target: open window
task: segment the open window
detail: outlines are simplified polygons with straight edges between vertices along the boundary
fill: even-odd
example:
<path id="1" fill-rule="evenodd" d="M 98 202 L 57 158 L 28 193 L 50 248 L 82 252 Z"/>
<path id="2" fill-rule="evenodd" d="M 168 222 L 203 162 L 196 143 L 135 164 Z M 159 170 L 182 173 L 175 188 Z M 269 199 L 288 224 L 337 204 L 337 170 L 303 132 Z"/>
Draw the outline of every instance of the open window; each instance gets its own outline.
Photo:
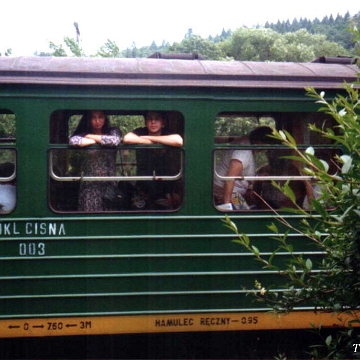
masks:
<path id="1" fill-rule="evenodd" d="M 306 149 L 310 144 L 315 150 L 315 155 L 330 165 L 329 173 L 335 173 L 336 167 L 333 160 L 336 154 L 340 155 L 340 150 L 332 145 L 330 141 L 321 137 L 316 133 L 310 131 L 309 124 L 315 124 L 319 127 L 324 126 L 334 126 L 333 121 L 324 114 L 316 113 L 285 113 L 255 114 L 234 114 L 222 113 L 215 119 L 215 146 L 213 154 L 213 194 L 214 206 L 220 211 L 239 211 L 279 209 L 287 207 L 294 207 L 293 203 L 274 186 L 272 182 L 282 185 L 289 180 L 289 185 L 293 192 L 298 206 L 308 209 L 309 203 L 309 197 L 320 197 L 322 190 L 319 184 L 314 183 L 313 179 L 302 171 L 302 165 L 289 158 L 294 153 L 278 141 L 267 136 L 263 141 L 256 137 L 251 141 L 252 135 L 261 127 L 266 126 L 277 130 L 285 129 L 295 138 L 300 148 Z"/>
<path id="2" fill-rule="evenodd" d="M 85 147 L 72 147 L 68 145 L 70 140 L 85 112 L 77 111 L 59 111 L 52 114 L 50 125 L 50 138 L 51 146 L 49 152 L 49 199 L 51 208 L 55 211 L 64 212 L 133 212 L 156 211 L 175 211 L 180 208 L 183 197 L 184 171 L 183 148 L 155 144 L 147 145 L 134 144 L 128 146 L 121 142 L 118 146 L 102 146 L 98 144 Z M 145 118 L 146 112 L 122 111 L 107 111 L 106 114 L 109 119 L 111 127 L 120 129 L 122 139 L 126 133 L 145 127 Z M 179 134 L 183 137 L 184 119 L 180 113 L 171 111 L 164 114 L 165 119 L 163 133 Z M 107 194 L 109 188 L 115 188 L 117 200 L 110 203 Z M 95 198 L 102 205 L 89 205 L 86 201 L 92 202 Z"/>
<path id="3" fill-rule="evenodd" d="M 4 214 L 12 212 L 16 205 L 16 198 L 17 194 L 16 187 L 16 172 L 17 174 L 15 141 L 16 139 L 16 128 L 15 115 L 10 111 L 0 109 L 0 214 Z"/>

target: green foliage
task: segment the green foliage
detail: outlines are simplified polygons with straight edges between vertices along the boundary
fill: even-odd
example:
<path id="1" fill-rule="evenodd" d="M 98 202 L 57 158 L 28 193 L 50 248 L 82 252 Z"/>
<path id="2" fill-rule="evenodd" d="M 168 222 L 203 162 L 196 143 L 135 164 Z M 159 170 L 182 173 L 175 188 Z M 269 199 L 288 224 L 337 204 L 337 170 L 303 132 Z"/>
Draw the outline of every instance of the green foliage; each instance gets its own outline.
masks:
<path id="1" fill-rule="evenodd" d="M 279 21 L 275 24 L 266 23 L 265 27 L 273 30 L 281 34 L 296 32 L 301 29 L 304 29 L 311 34 L 324 35 L 328 41 L 337 43 L 341 46 L 350 51 L 352 51 L 354 45 L 351 33 L 347 29 L 354 26 L 360 27 L 360 13 L 356 14 L 352 19 L 348 11 L 344 16 L 337 15 L 335 19 L 331 15 L 330 17 L 326 16 L 322 20 L 316 19 L 312 21 L 306 18 L 294 19 L 291 24 L 289 20 L 281 22 Z"/>
<path id="2" fill-rule="evenodd" d="M 145 126 L 145 124 L 144 117 L 140 115 L 113 115 L 111 116 L 110 117 L 110 122 L 112 126 L 114 126 L 118 127 L 123 135 L 127 134 L 128 132 L 132 131 L 137 128 Z"/>
<path id="3" fill-rule="evenodd" d="M 104 46 L 101 47 L 97 54 L 97 56 L 108 58 L 117 58 L 121 57 L 121 53 L 119 48 L 115 42 L 108 39 Z"/>
<path id="4" fill-rule="evenodd" d="M 60 57 L 67 57 L 67 54 L 62 44 L 58 45 L 57 45 L 52 42 L 50 42 L 49 46 L 52 51 L 53 49 L 53 54 L 52 52 L 51 56 Z"/>
<path id="5" fill-rule="evenodd" d="M 243 60 L 264 61 L 268 60 L 272 61 L 276 60 L 271 56 L 271 49 L 276 40 L 280 38 L 281 35 L 272 30 L 258 29 L 249 29 L 241 28 L 236 30 L 231 38 L 223 47 L 227 56 L 232 57 L 236 60 Z"/>
<path id="6" fill-rule="evenodd" d="M 221 34 L 219 35 L 214 36 L 210 36 L 209 35 L 208 40 L 215 42 L 213 43 L 217 43 L 222 42 L 226 40 L 232 36 L 232 31 L 230 29 L 226 31 L 223 29 Z"/>
<path id="7" fill-rule="evenodd" d="M 311 61 L 320 56 L 348 56 L 360 54 L 360 43 L 353 43 L 353 32 L 348 30 L 349 26 L 353 28 L 360 27 L 360 13 L 351 18 L 349 12 L 343 17 L 338 15 L 335 19 L 326 17 L 320 22 L 317 18 L 313 21 L 305 19 L 294 19 L 292 23 L 288 21 L 271 24 L 267 23 L 264 28 L 240 28 L 234 31 L 223 29 L 220 35 L 210 36 L 206 39 L 193 33 L 193 29 L 189 29 L 180 43 L 175 42 L 171 45 L 164 40 L 159 47 L 154 41 L 150 45 L 138 48 L 134 42 L 131 47 L 121 51 L 115 42 L 109 39 L 93 56 L 112 58 L 140 58 L 147 57 L 155 52 L 176 53 L 197 53 L 208 60 L 231 60 L 256 61 L 287 61 L 304 62 Z M 75 39 L 64 37 L 64 44 L 57 45 L 50 41 L 51 54 L 41 53 L 40 56 L 68 56 L 67 50 L 75 57 L 86 56 L 79 44 Z M 5 55 L 11 54 L 10 48 Z"/>
<path id="8" fill-rule="evenodd" d="M 75 39 L 67 37 L 65 37 L 64 40 L 65 43 L 71 52 L 73 56 L 78 57 L 84 57 L 85 55 L 85 54 L 79 44 Z"/>
<path id="9" fill-rule="evenodd" d="M 84 57 L 86 56 L 84 52 L 77 41 L 73 38 L 65 37 L 64 42 L 67 47 L 70 51 L 72 55 L 72 56 L 79 57 Z M 66 51 L 63 46 L 63 44 L 57 45 L 50 41 L 49 48 L 54 51 L 50 54 L 43 54 L 46 56 L 51 55 L 49 56 L 62 57 L 67 57 L 68 55 Z"/>
<path id="10" fill-rule="evenodd" d="M 277 271 L 285 280 L 284 293 L 271 291 L 272 285 L 256 283 L 254 293 L 257 299 L 264 302 L 279 312 L 291 312 L 295 307 L 312 304 L 314 310 L 330 312 L 337 316 L 344 312 L 351 314 L 354 320 L 344 332 L 338 332 L 337 337 L 326 337 L 324 345 L 314 348 L 313 355 L 323 355 L 323 350 L 327 351 L 327 356 L 340 358 L 353 353 L 353 344 L 360 343 L 360 333 L 353 329 L 353 324 L 359 322 L 358 313 L 360 309 L 360 149 L 360 101 L 357 87 L 344 83 L 345 95 L 339 93 L 333 101 L 327 100 L 324 92 L 318 93 L 312 88 L 307 88 L 307 94 L 316 100 L 322 111 L 332 116 L 336 121 L 336 128 L 318 128 L 314 125 L 310 125 L 311 130 L 321 134 L 343 148 L 344 155 L 337 155 L 331 160 L 337 169 L 335 174 L 329 173 L 329 164 L 316 157 L 316 149 L 310 147 L 306 151 L 300 150 L 292 136 L 285 131 L 274 132 L 274 137 L 281 141 L 296 154 L 290 157 L 303 165 L 303 172 L 313 178 L 321 188 L 321 196 L 310 201 L 310 211 L 307 212 L 297 205 L 288 183 L 282 186 L 272 183 L 292 200 L 295 207 L 292 212 L 303 217 L 300 225 L 296 226 L 288 222 L 286 218 L 276 213 L 280 227 L 273 222 L 268 228 L 275 234 L 274 238 L 278 243 L 278 247 L 269 258 L 264 258 L 260 249 L 254 246 L 248 236 L 240 232 L 235 223 L 226 216 L 225 223 L 237 236 L 236 242 L 253 254 L 255 259 L 263 264 L 264 268 Z M 289 232 L 301 234 L 320 251 L 326 254 L 319 264 L 313 264 L 312 260 L 296 252 L 295 245 L 288 240 Z M 286 251 L 290 257 L 289 263 L 282 267 L 275 264 L 278 251 Z M 283 232 L 279 228 L 288 230 Z"/>
<path id="11" fill-rule="evenodd" d="M 10 114 L 0 113 L 0 138 L 15 138 L 16 134 L 16 125 L 15 116 L 14 114 Z"/>
<path id="12" fill-rule="evenodd" d="M 193 35 L 189 34 L 183 39 L 181 43 L 175 43 L 167 48 L 167 52 L 180 53 L 197 53 L 207 59 L 215 60 L 219 60 L 223 58 L 222 52 L 219 46 L 211 40 L 205 39 L 197 35 Z"/>
<path id="13" fill-rule="evenodd" d="M 267 61 L 287 61 L 304 62 L 311 61 L 320 56 L 328 56 L 349 55 L 348 51 L 339 45 L 333 42 L 327 41 L 325 35 L 313 35 L 302 29 L 292 33 L 281 34 L 269 29 L 238 29 L 226 44 L 222 44 L 227 56 L 232 57 L 236 60 Z"/>
<path id="14" fill-rule="evenodd" d="M 5 164 L 3 163 L 9 162 L 13 164 L 15 163 L 15 161 L 16 155 L 14 150 L 12 149 L 0 149 L 0 164 Z"/>
<path id="15" fill-rule="evenodd" d="M 12 49 L 10 48 L 8 49 L 4 52 L 4 56 L 10 56 L 11 56 L 12 52 Z M 0 51 L 0 56 L 3 56 L 3 55 Z"/>
<path id="16" fill-rule="evenodd" d="M 270 117 L 263 117 L 237 116 L 226 116 L 226 114 L 221 114 L 216 118 L 214 126 L 215 132 L 215 136 L 236 136 L 248 134 L 258 126 L 265 126 L 274 127 L 275 123 L 274 119 Z"/>
<path id="17" fill-rule="evenodd" d="M 130 58 L 136 58 L 136 57 L 140 58 L 147 57 L 156 52 L 167 52 L 169 45 L 170 47 L 169 43 L 164 40 L 160 46 L 159 46 L 153 41 L 151 45 L 138 48 L 137 48 L 135 43 L 133 43 L 131 48 L 128 48 L 122 51 L 121 52 L 121 57 Z"/>

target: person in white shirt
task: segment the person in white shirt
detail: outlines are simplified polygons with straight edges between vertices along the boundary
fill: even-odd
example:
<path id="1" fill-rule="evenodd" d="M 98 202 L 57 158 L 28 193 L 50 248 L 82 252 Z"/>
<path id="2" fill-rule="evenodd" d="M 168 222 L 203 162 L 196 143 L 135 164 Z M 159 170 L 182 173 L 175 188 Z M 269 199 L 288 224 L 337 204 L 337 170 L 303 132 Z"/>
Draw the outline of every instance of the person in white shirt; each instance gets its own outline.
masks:
<path id="1" fill-rule="evenodd" d="M 244 196 L 249 187 L 249 182 L 245 180 L 230 180 L 224 181 L 216 177 L 214 179 L 214 199 L 217 209 L 225 211 L 228 210 L 248 210 L 249 206 L 245 200 Z M 226 151 L 223 151 L 223 156 L 216 169 L 217 174 L 221 176 L 231 177 L 244 176 L 254 176 L 256 168 L 253 153 L 251 150 L 230 150 Z M 272 129 L 267 126 L 262 126 L 255 129 L 248 135 L 243 136 L 238 143 L 242 145 L 259 144 L 267 144 L 272 141 L 269 137 L 272 133 Z"/>

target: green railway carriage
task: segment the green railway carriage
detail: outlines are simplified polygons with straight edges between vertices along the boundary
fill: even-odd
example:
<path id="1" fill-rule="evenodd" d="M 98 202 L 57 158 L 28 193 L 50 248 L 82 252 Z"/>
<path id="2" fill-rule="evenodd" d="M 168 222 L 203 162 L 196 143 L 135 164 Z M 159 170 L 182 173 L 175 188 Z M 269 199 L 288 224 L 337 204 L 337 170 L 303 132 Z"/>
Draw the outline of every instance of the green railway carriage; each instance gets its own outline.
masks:
<path id="1" fill-rule="evenodd" d="M 331 326 L 336 321 L 324 315 L 315 315 L 307 308 L 302 308 L 292 314 L 275 318 L 247 295 L 257 281 L 276 284 L 277 274 L 261 269 L 238 245 L 230 241 L 235 237 L 221 224 L 225 214 L 213 202 L 213 183 L 221 153 L 244 147 L 236 143 L 236 138 L 262 124 L 289 131 L 303 147 L 313 146 L 326 155 L 337 149 L 309 132 L 308 123 L 333 124 L 305 94 L 304 88 L 310 85 L 332 97 L 339 91 L 344 80 L 350 82 L 356 79 L 357 67 L 351 64 L 227 62 L 173 59 L 25 58 L 0 58 L 0 166 L 7 164 L 11 170 L 0 172 L 0 192 L 4 194 L 11 190 L 13 202 L 0 203 L 0 334 L 3 338 L 82 335 L 307 328 L 313 322 Z M 145 112 L 149 110 L 166 112 L 168 129 L 183 135 L 184 144 L 173 153 L 174 171 L 170 174 L 154 173 L 150 176 L 141 176 L 136 173 L 137 155 L 168 151 L 166 146 L 119 145 L 116 149 L 117 175 L 100 178 L 84 176 L 78 168 L 89 150 L 69 147 L 69 137 L 84 111 L 103 109 L 124 133 L 142 125 Z M 132 187 L 130 203 L 108 212 L 78 212 L 77 199 L 81 181 L 115 181 Z M 249 210 L 231 212 L 230 216 L 240 229 L 254 239 L 263 251 L 270 253 L 276 248 L 266 226 L 273 221 L 273 212 L 254 206 Z M 137 197 L 136 184 L 144 182 L 170 182 L 176 189 L 176 202 L 149 207 Z M 322 255 L 313 251 L 299 234 L 291 238 L 302 246 L 303 252 L 315 258 Z M 257 150 L 259 164 L 265 161 L 261 152 L 269 147 L 249 146 L 245 149 Z M 95 150 L 106 152 L 115 150 L 94 146 Z M 291 221 L 300 221 L 296 216 L 283 214 Z M 250 178 L 255 184 L 261 178 Z"/>

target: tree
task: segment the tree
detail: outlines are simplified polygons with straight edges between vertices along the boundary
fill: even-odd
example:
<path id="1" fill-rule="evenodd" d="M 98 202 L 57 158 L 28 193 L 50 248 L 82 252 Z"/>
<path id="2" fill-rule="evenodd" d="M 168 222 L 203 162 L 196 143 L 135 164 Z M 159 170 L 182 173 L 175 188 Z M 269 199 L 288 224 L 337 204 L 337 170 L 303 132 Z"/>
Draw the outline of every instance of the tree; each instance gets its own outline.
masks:
<path id="1" fill-rule="evenodd" d="M 65 43 L 73 55 L 73 56 L 78 57 L 84 57 L 86 56 L 84 52 L 79 44 L 75 39 L 67 37 L 65 37 L 64 40 Z"/>
<path id="2" fill-rule="evenodd" d="M 154 40 L 150 46 L 150 50 L 153 52 L 156 52 L 158 48 L 155 41 Z"/>
<path id="3" fill-rule="evenodd" d="M 205 58 L 209 60 L 217 60 L 222 59 L 224 55 L 219 47 L 213 42 L 207 39 L 203 39 L 203 38 L 197 35 L 192 35 L 184 38 L 181 43 L 175 43 L 167 48 L 167 52 L 186 53 L 197 53 Z"/>
<path id="4" fill-rule="evenodd" d="M 291 61 L 298 62 L 305 62 L 310 61 L 316 58 L 316 56 L 313 48 L 301 43 L 289 43 L 286 38 L 282 37 L 282 38 L 275 41 L 273 46 L 271 50 L 272 58 L 276 61 L 282 61 L 287 62 Z"/>
<path id="5" fill-rule="evenodd" d="M 54 52 L 50 55 L 57 57 L 67 57 L 67 54 L 65 50 L 64 49 L 62 44 L 58 45 L 57 45 L 52 42 L 50 42 L 49 46 L 53 51 Z"/>
<path id="6" fill-rule="evenodd" d="M 104 46 L 101 47 L 98 51 L 96 55 L 101 57 L 108 58 L 117 58 L 121 57 L 121 53 L 119 48 L 115 42 L 108 39 Z"/>
<path id="7" fill-rule="evenodd" d="M 280 38 L 281 35 L 270 29 L 244 29 L 240 28 L 235 31 L 230 39 L 222 46 L 223 50 L 228 57 L 232 57 L 236 60 L 251 60 L 258 61 L 275 60 L 271 58 L 271 49 L 276 39 Z"/>
<path id="8" fill-rule="evenodd" d="M 131 56 L 132 58 L 136 58 L 138 53 L 138 50 L 136 46 L 135 42 L 132 43 Z"/>
<path id="9" fill-rule="evenodd" d="M 296 32 L 284 34 L 282 38 L 283 42 L 283 46 L 278 50 L 274 45 L 273 52 L 273 57 L 279 59 L 283 58 L 283 61 L 311 61 L 316 58 L 322 56 L 344 56 L 349 55 L 349 52 L 343 47 L 336 43 L 328 41 L 324 35 L 312 35 L 304 29 L 302 29 Z"/>
<path id="10" fill-rule="evenodd" d="M 137 48 L 134 42 L 130 48 L 120 50 L 114 41 L 109 40 L 92 56 L 133 58 L 138 57 L 146 57 L 155 52 L 197 53 L 209 60 L 230 60 L 269 61 L 311 61 L 318 56 L 328 56 L 351 55 L 357 51 L 353 44 L 351 32 L 347 31 L 350 22 L 360 28 L 360 13 L 351 18 L 349 12 L 343 17 L 338 14 L 335 20 L 333 16 L 325 17 L 321 22 L 317 17 L 312 21 L 306 18 L 294 19 L 291 24 L 289 20 L 272 24 L 266 22 L 265 28 L 258 27 L 250 29 L 245 27 L 237 29 L 234 33 L 230 30 L 225 31 L 224 27 L 219 35 L 209 36 L 206 40 L 194 34 L 193 29 L 189 28 L 182 41 L 171 45 L 163 39 L 161 46 L 156 45 L 155 40 L 148 46 Z M 54 51 L 50 53 L 41 53 L 40 56 L 70 56 L 86 56 L 77 40 L 70 38 L 64 38 L 65 45 L 50 43 L 50 48 Z"/>
<path id="11" fill-rule="evenodd" d="M 313 35 L 303 29 L 291 33 L 280 34 L 270 29 L 237 29 L 234 33 L 230 40 L 222 44 L 222 47 L 227 56 L 234 58 L 235 60 L 260 61 L 287 61 L 304 62 L 311 61 L 320 56 L 330 56 L 349 55 L 348 51 L 339 45 L 335 43 L 327 41 L 325 35 Z"/>
<path id="12" fill-rule="evenodd" d="M 4 52 L 4 56 L 10 56 L 12 54 L 12 50 L 13 49 L 9 48 Z M 0 53 L 0 56 L 2 56 L 2 53 Z"/>
<path id="13" fill-rule="evenodd" d="M 66 37 L 64 37 L 64 40 L 65 44 L 71 52 L 73 56 L 78 57 L 82 57 L 86 56 L 82 49 L 76 40 L 72 38 Z M 68 55 L 62 44 L 58 45 L 57 45 L 52 42 L 50 42 L 49 47 L 53 50 L 53 54 L 49 54 L 52 56 L 59 57 L 67 57 Z"/>
<path id="14" fill-rule="evenodd" d="M 289 21 L 283 22 L 279 21 L 275 24 L 266 23 L 265 27 L 276 31 L 281 34 L 285 34 L 287 32 L 295 32 L 302 28 L 312 34 L 319 34 L 325 35 L 326 39 L 332 42 L 335 42 L 347 49 L 347 50 L 352 51 L 353 45 L 348 29 L 350 25 L 350 21 L 355 21 L 358 27 L 360 27 L 359 18 L 359 14 L 354 15 L 352 20 L 348 11 L 344 16 L 338 14 L 334 20 L 333 16 L 326 16 L 320 21 L 317 17 L 312 21 L 306 18 L 300 18 L 299 22 L 295 18 L 290 25 Z"/>
<path id="15" fill-rule="evenodd" d="M 318 93 L 312 88 L 307 89 L 308 95 L 314 98 L 321 107 L 320 109 L 333 117 L 337 124 L 338 133 L 332 128 L 319 128 L 310 124 L 310 129 L 342 146 L 345 152 L 342 156 L 336 155 L 331 161 L 337 165 L 337 172 L 333 174 L 329 173 L 329 164 L 317 158 L 314 149 L 310 147 L 304 152 L 300 150 L 292 136 L 284 131 L 275 132 L 275 137 L 297 154 L 290 158 L 304 165 L 303 172 L 316 180 L 321 189 L 321 195 L 310 202 L 310 212 L 306 211 L 296 204 L 295 197 L 288 183 L 282 186 L 272 183 L 293 202 L 295 209 L 287 210 L 304 217 L 299 227 L 291 224 L 277 212 L 279 223 L 289 230 L 283 233 L 275 222 L 268 226 L 279 242 L 279 247 L 268 259 L 261 256 L 261 250 L 253 246 L 249 237 L 239 231 L 228 216 L 225 220 L 226 225 L 237 234 L 237 242 L 254 254 L 256 260 L 260 261 L 267 269 L 278 271 L 286 280 L 286 291 L 281 295 L 271 290 L 271 284 L 256 284 L 254 292 L 257 299 L 265 302 L 277 312 L 290 312 L 297 306 L 312 303 L 314 310 L 332 312 L 335 316 L 344 312 L 352 314 L 354 320 L 345 331 L 339 331 L 334 339 L 329 335 L 324 341 L 323 348 L 327 353 L 327 357 L 341 358 L 351 356 L 354 351 L 353 344 L 360 343 L 360 334 L 352 325 L 360 322 L 358 312 L 360 308 L 360 190 L 360 120 L 359 116 L 360 102 L 358 90 L 352 84 L 344 84 L 345 94 L 338 94 L 333 101 L 326 100 L 324 92 Z M 296 244 L 288 242 L 287 236 L 290 231 L 303 234 L 315 247 L 326 255 L 317 265 L 313 264 L 312 260 L 296 253 Z M 291 259 L 284 267 L 275 266 L 278 250 L 289 252 Z M 316 357 L 325 354 L 320 354 L 320 347 L 312 352 Z M 316 266 L 320 271 L 314 271 Z"/>

